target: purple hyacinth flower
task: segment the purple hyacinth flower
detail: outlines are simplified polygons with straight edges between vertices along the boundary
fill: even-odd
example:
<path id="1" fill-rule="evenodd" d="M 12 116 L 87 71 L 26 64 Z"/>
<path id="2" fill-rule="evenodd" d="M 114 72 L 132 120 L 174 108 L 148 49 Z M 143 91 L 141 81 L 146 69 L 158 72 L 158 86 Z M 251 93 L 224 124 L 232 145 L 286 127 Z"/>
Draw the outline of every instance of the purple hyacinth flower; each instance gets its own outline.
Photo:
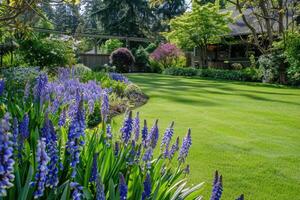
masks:
<path id="1" fill-rule="evenodd" d="M 235 200 L 244 200 L 244 194 L 242 194 Z"/>
<path id="2" fill-rule="evenodd" d="M 101 115 L 104 122 L 107 122 L 108 117 L 109 113 L 109 94 L 108 96 L 109 91 L 106 89 L 105 88 L 102 92 L 102 96 L 101 109 Z"/>
<path id="3" fill-rule="evenodd" d="M 60 128 L 61 127 L 64 126 L 66 122 L 67 114 L 66 109 L 63 109 L 60 114 L 59 120 L 58 124 Z"/>
<path id="4" fill-rule="evenodd" d="M 34 94 L 34 98 L 36 102 L 38 102 L 42 104 L 45 97 L 47 91 L 48 77 L 46 73 L 43 73 L 39 74 L 39 75 L 36 80 L 36 84 L 33 90 Z"/>
<path id="5" fill-rule="evenodd" d="M 159 138 L 158 120 L 156 120 L 149 134 L 147 140 L 147 142 L 154 150 L 156 146 Z"/>
<path id="6" fill-rule="evenodd" d="M 110 140 L 111 140 L 113 136 L 112 135 L 111 125 L 109 123 L 106 127 L 106 138 Z"/>
<path id="7" fill-rule="evenodd" d="M 121 74 L 117 73 L 109 73 L 110 78 L 113 80 L 122 82 L 128 84 L 129 82 L 128 78 Z"/>
<path id="8" fill-rule="evenodd" d="M 138 163 L 140 159 L 142 147 L 142 145 L 140 145 L 139 144 L 138 149 L 136 153 L 136 156 L 135 161 Z"/>
<path id="9" fill-rule="evenodd" d="M 149 173 L 147 173 L 146 178 L 143 184 L 144 186 L 144 190 L 142 194 L 142 200 L 144 200 L 150 197 L 151 193 L 151 178 Z"/>
<path id="10" fill-rule="evenodd" d="M 172 122 L 169 128 L 167 128 L 164 135 L 162 139 L 161 148 L 161 149 L 165 146 L 169 146 L 171 140 L 174 132 L 174 127 L 173 129 L 174 123 L 175 122 Z"/>
<path id="11" fill-rule="evenodd" d="M 188 155 L 189 150 L 192 144 L 191 137 L 191 129 L 189 129 L 187 135 L 183 140 L 183 141 L 180 151 L 179 156 L 178 158 L 179 162 L 184 162 Z"/>
<path id="12" fill-rule="evenodd" d="M 119 180 L 120 178 L 119 186 L 120 196 L 120 200 L 126 200 L 127 198 L 127 194 L 128 190 L 125 180 L 124 176 L 121 174 L 120 173 L 120 177 Z"/>
<path id="13" fill-rule="evenodd" d="M 7 112 L 2 120 L 1 118 L 0 125 L 0 196 L 6 196 L 7 194 L 7 189 L 13 187 L 14 175 L 14 162 L 15 164 L 13 157 L 13 144 L 11 141 L 11 135 L 9 131 L 10 129 L 10 123 L 9 125 L 10 116 Z"/>
<path id="14" fill-rule="evenodd" d="M 117 157 L 119 153 L 120 149 L 120 147 L 119 142 L 115 142 L 114 156 L 115 155 Z"/>
<path id="15" fill-rule="evenodd" d="M 3 93 L 5 88 L 5 81 L 4 80 L 0 80 L 0 95 L 1 97 Z"/>
<path id="16" fill-rule="evenodd" d="M 46 150 L 48 157 L 49 155 L 50 160 L 48 164 L 48 171 L 46 185 L 47 187 L 54 188 L 58 185 L 59 180 L 58 179 L 58 174 L 59 168 L 58 170 L 59 158 L 59 153 L 57 141 L 57 137 L 53 124 L 51 120 L 50 121 L 47 114 L 46 114 L 44 123 L 43 127 L 41 131 L 42 133 L 42 137 L 45 138 L 46 146 L 47 150 Z"/>
<path id="17" fill-rule="evenodd" d="M 84 144 L 84 140 L 83 139 L 85 136 L 85 115 L 82 101 L 80 101 L 76 114 L 72 120 L 70 126 L 69 125 L 68 140 L 66 145 L 67 149 L 68 154 L 69 152 L 70 158 L 70 165 L 73 170 L 71 176 L 73 178 L 75 178 L 76 174 L 76 167 L 79 162 L 80 152 L 81 149 Z"/>
<path id="18" fill-rule="evenodd" d="M 19 126 L 19 130 L 22 138 L 24 140 L 28 138 L 30 134 L 29 131 L 29 118 L 28 114 L 25 114 L 22 121 Z"/>
<path id="19" fill-rule="evenodd" d="M 135 160 L 136 152 L 137 154 L 136 149 L 136 142 L 133 140 L 132 139 L 131 145 L 130 156 L 128 158 L 128 163 L 129 165 L 133 165 Z"/>
<path id="20" fill-rule="evenodd" d="M 177 151 L 179 150 L 179 137 L 177 137 L 175 144 L 173 144 L 170 151 L 169 152 L 169 159 L 171 160 L 176 152 Z"/>
<path id="21" fill-rule="evenodd" d="M 222 175 L 219 176 L 218 171 L 216 171 L 215 174 L 215 176 L 213 184 L 213 188 L 210 200 L 220 200 L 222 195 L 223 188 L 222 181 Z"/>
<path id="22" fill-rule="evenodd" d="M 144 159 L 142 160 L 146 163 L 147 167 L 147 168 L 151 168 L 151 164 L 150 160 L 151 162 L 153 155 L 153 150 L 150 146 L 145 152 L 142 159 Z"/>
<path id="23" fill-rule="evenodd" d="M 131 137 L 132 129 L 133 120 L 132 119 L 132 111 L 130 111 L 124 121 L 123 126 L 121 129 L 122 139 L 122 140 L 125 144 L 129 144 L 128 143 Z"/>
<path id="24" fill-rule="evenodd" d="M 83 187 L 78 183 L 76 182 L 72 182 L 71 181 L 70 186 L 72 190 L 72 194 L 70 195 L 72 195 L 72 199 L 75 200 L 81 200 Z"/>
<path id="25" fill-rule="evenodd" d="M 37 171 L 35 177 L 35 182 L 32 183 L 32 186 L 36 186 L 36 190 L 34 193 L 34 198 L 36 199 L 43 196 L 44 194 L 45 187 L 47 178 L 48 171 L 48 167 L 47 166 L 50 159 L 47 154 L 46 151 L 46 145 L 45 138 L 43 138 L 38 141 L 38 143 L 36 156 L 37 164 L 38 164 Z"/>
<path id="26" fill-rule="evenodd" d="M 104 200 L 106 199 L 105 195 L 104 186 L 102 182 L 101 183 L 101 179 L 99 175 L 98 174 L 96 181 L 96 200 Z"/>
<path id="27" fill-rule="evenodd" d="M 147 147 L 147 143 L 148 133 L 147 122 L 148 121 L 144 120 L 144 125 L 142 131 L 142 143 L 144 147 Z"/>
<path id="28" fill-rule="evenodd" d="M 133 130 L 135 138 L 135 141 L 138 141 L 139 139 L 140 130 L 140 126 L 139 111 L 138 113 L 137 111 L 136 116 L 133 121 Z"/>
<path id="29" fill-rule="evenodd" d="M 98 153 L 95 153 L 93 157 L 93 161 L 92 165 L 91 174 L 89 181 L 90 182 L 96 182 L 98 174 L 98 168 L 97 163 Z"/>

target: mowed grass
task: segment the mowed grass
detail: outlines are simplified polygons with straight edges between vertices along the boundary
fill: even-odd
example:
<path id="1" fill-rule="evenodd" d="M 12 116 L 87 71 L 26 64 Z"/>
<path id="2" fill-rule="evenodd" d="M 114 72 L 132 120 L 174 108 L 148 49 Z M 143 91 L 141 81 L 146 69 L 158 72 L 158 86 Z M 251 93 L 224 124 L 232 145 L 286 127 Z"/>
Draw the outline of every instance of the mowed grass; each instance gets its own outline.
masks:
<path id="1" fill-rule="evenodd" d="M 235 199 L 240 193 L 244 193 L 247 200 L 290 200 L 300 199 L 300 90 L 250 83 L 219 81 L 168 76 L 153 74 L 129 74 L 130 80 L 141 87 L 144 92 L 150 97 L 149 103 L 135 110 L 140 111 L 141 119 L 148 119 L 151 127 L 154 119 L 159 118 L 160 134 L 162 134 L 171 121 L 175 120 L 175 134 L 182 138 L 186 133 L 188 128 L 192 128 L 192 140 L 193 144 L 189 155 L 188 162 L 191 166 L 190 182 L 194 184 L 203 181 L 207 182 L 203 191 L 205 199 L 209 199 L 214 170 L 219 170 L 224 179 L 224 187 L 223 200 Z M 116 121 L 121 122 L 122 117 L 118 117 Z"/>

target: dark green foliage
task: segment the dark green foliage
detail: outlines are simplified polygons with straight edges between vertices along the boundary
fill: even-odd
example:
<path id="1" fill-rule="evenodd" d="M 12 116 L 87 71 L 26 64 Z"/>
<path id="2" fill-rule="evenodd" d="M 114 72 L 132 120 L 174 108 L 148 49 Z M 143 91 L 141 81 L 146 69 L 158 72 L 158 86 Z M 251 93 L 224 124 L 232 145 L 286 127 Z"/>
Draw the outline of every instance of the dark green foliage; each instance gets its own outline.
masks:
<path id="1" fill-rule="evenodd" d="M 141 46 L 136 50 L 134 51 L 135 63 L 135 71 L 142 72 L 149 72 L 150 69 L 149 64 L 149 53 Z"/>
<path id="2" fill-rule="evenodd" d="M 151 53 L 157 48 L 157 45 L 154 43 L 150 43 L 146 48 L 145 50 L 150 54 Z"/>
<path id="3" fill-rule="evenodd" d="M 87 124 L 89 128 L 92 128 L 97 126 L 102 120 L 101 113 L 101 109 L 99 103 L 96 103 L 95 105 L 94 112 L 92 114 L 88 115 Z"/>
<path id="4" fill-rule="evenodd" d="M 165 69 L 163 73 L 168 75 L 183 76 L 197 76 L 210 78 L 217 79 L 227 80 L 246 81 L 260 81 L 260 77 L 259 74 L 256 69 L 253 69 L 247 68 L 243 70 L 229 70 L 209 69 L 211 68 L 205 69 L 185 68 L 176 68 L 172 67 L 172 68 Z"/>
<path id="5" fill-rule="evenodd" d="M 31 66 L 48 67 L 61 67 L 65 66 L 74 62 L 74 54 L 73 50 L 71 46 L 68 42 L 64 42 L 60 40 L 46 38 L 44 39 L 30 39 L 24 40 L 20 42 L 20 47 L 19 52 L 24 58 L 25 62 Z"/>
<path id="6" fill-rule="evenodd" d="M 138 36 L 143 37 L 145 36 L 145 32 L 149 32 L 149 28 L 148 26 L 154 17 L 150 9 L 146 0 L 103 0 L 100 5 L 98 11 L 94 12 L 92 16 L 96 16 L 99 20 L 104 33 L 107 34 L 119 35 L 128 36 Z"/>
<path id="7" fill-rule="evenodd" d="M 288 77 L 290 84 L 295 85 L 300 85 L 300 33 L 298 32 L 294 32 L 296 33 L 289 33 L 287 38 L 286 41 L 286 48 L 284 52 L 284 54 L 289 65 L 290 65 L 288 69 Z"/>

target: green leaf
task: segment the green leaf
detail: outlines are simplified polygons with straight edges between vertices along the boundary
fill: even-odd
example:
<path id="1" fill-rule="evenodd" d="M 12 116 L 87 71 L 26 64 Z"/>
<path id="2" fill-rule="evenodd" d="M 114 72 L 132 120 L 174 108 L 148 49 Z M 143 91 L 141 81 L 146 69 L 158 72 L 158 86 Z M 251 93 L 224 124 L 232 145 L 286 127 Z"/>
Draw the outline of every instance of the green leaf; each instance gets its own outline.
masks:
<path id="1" fill-rule="evenodd" d="M 33 175 L 33 173 L 34 171 L 32 166 L 30 166 L 28 172 L 27 178 L 24 186 L 18 199 L 18 200 L 22 200 L 27 199 L 28 192 L 30 188 L 30 183 L 32 179 Z"/>
<path id="2" fill-rule="evenodd" d="M 185 182 L 181 184 L 175 192 L 171 199 L 169 200 L 176 200 L 177 198 L 180 194 L 184 188 L 187 183 L 188 182 Z"/>
<path id="3" fill-rule="evenodd" d="M 66 188 L 65 186 L 63 193 L 61 197 L 61 200 L 65 200 L 69 199 L 68 196 L 69 198 L 70 188 L 70 184 L 66 184 Z M 69 183 L 68 181 L 67 183 Z"/>

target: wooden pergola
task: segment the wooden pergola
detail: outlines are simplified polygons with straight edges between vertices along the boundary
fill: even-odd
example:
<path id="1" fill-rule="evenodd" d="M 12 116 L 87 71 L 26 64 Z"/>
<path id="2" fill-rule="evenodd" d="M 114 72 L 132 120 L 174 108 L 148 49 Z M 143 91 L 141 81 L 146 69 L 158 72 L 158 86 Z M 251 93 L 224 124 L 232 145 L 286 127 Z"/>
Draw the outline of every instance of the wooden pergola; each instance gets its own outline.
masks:
<path id="1" fill-rule="evenodd" d="M 36 27 L 32 27 L 32 29 L 38 32 L 55 34 L 62 35 L 75 35 L 79 37 L 83 37 L 94 38 L 95 44 L 95 54 L 97 54 L 97 48 L 96 48 L 100 40 L 105 39 L 117 39 L 126 41 L 126 46 L 128 47 L 130 41 L 137 42 L 149 43 L 154 41 L 153 39 L 137 37 L 125 36 L 107 35 L 96 33 L 81 33 L 79 32 L 73 33 L 61 31 L 50 29 L 40 28 Z"/>

